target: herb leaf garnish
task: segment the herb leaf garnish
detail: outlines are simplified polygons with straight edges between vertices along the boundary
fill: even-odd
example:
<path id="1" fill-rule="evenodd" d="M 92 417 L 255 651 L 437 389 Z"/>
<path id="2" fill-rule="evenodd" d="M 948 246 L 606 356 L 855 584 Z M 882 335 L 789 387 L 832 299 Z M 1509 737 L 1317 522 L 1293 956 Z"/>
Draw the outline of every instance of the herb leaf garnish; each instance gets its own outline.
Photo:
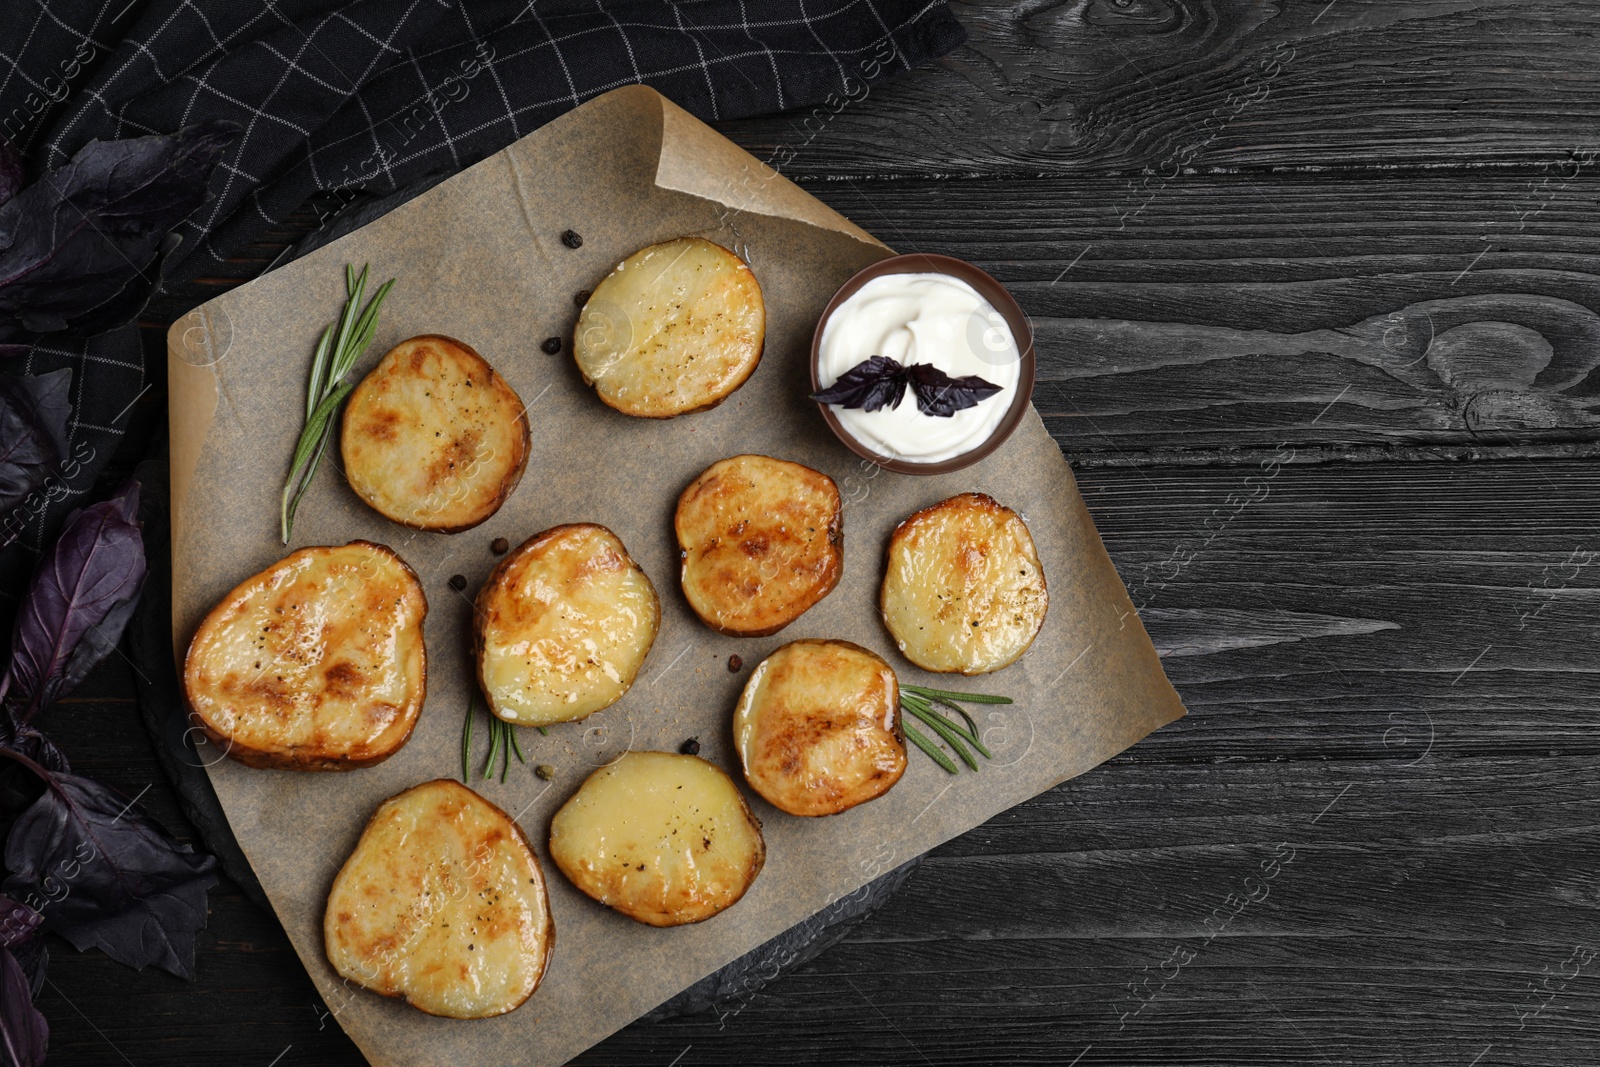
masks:
<path id="1" fill-rule="evenodd" d="M 812 400 L 873 412 L 885 407 L 898 408 L 903 398 L 907 378 L 900 364 L 892 358 L 879 355 L 874 355 L 842 374 L 830 388 L 811 394 Z"/>
<path id="2" fill-rule="evenodd" d="M 0 510 L 9 510 L 43 485 L 57 466 L 68 458 L 67 424 L 71 413 L 70 395 L 71 371 L 64 368 L 46 374 L 0 379 Z"/>
<path id="3" fill-rule="evenodd" d="M 342 380 L 374 338 L 380 306 L 394 283 L 394 278 L 384 283 L 362 308 L 369 269 L 364 265 L 358 277 L 348 264 L 346 268 L 347 300 L 339 319 L 324 329 L 315 351 L 308 388 L 304 426 L 291 461 L 291 472 L 284 487 L 281 504 L 281 538 L 284 545 L 289 543 L 295 513 L 328 447 L 338 407 L 355 386 Z"/>
<path id="4" fill-rule="evenodd" d="M 49 171 L 27 188 L 15 192 L 19 178 L 12 162 L 0 159 L 0 297 L 0 343 L 27 344 L 37 335 L 70 329 L 75 336 L 91 336 L 122 325 L 137 316 L 160 282 L 160 259 L 176 245 L 170 233 L 205 201 L 211 172 L 241 128 L 232 122 L 213 120 L 184 128 L 173 135 L 90 142 L 65 164 Z"/>
<path id="5" fill-rule="evenodd" d="M 40 928 L 43 918 L 37 911 L 6 897 L 0 896 L 0 972 L 0 1042 L 9 1062 L 24 1067 L 38 1067 L 44 1063 L 48 1045 L 49 1023 L 33 1004 L 32 998 L 43 984 L 47 957 Z"/>
<path id="6" fill-rule="evenodd" d="M 873 412 L 884 408 L 898 409 L 908 385 L 913 392 L 920 412 L 933 417 L 950 417 L 957 411 L 972 407 L 1001 391 L 1002 387 L 974 375 L 953 378 L 932 364 L 916 363 L 904 367 L 890 356 L 874 355 L 842 374 L 831 387 L 810 395 L 814 401 Z"/>
<path id="7" fill-rule="evenodd" d="M 0 682 L 0 695 L 7 698 L 18 725 L 27 723 L 36 713 L 77 686 L 92 668 L 115 648 L 133 612 L 146 575 L 146 562 L 138 517 L 139 483 L 130 480 L 110 499 L 73 512 L 55 547 L 40 561 L 15 624 L 9 666 Z"/>
<path id="8" fill-rule="evenodd" d="M 979 769 L 976 760 L 968 750 L 968 745 L 987 759 L 993 756 L 982 742 L 975 721 L 957 701 L 981 704 L 1009 704 L 1013 702 L 1009 697 L 940 690 L 903 684 L 900 688 L 900 704 L 902 711 L 921 721 L 973 771 Z M 902 721 L 902 728 L 906 737 L 949 773 L 959 773 L 960 768 L 938 745 L 908 722 Z M 960 723 L 942 712 L 935 705 L 952 710 L 961 717 Z"/>
<path id="9" fill-rule="evenodd" d="M 500 759 L 500 781 L 504 783 L 509 765 L 510 757 L 513 752 L 519 762 L 526 762 L 519 743 L 514 725 L 501 719 L 486 707 L 490 736 L 490 748 L 481 776 L 485 780 L 492 778 L 495 761 Z M 461 755 L 463 783 L 469 783 L 470 775 L 469 765 L 473 722 L 478 701 L 476 690 L 469 697 L 469 705 L 463 728 Z M 544 727 L 539 727 L 540 733 L 546 733 Z"/>
<path id="10" fill-rule="evenodd" d="M 80 951 L 96 946 L 114 959 L 137 969 L 152 964 L 182 977 L 191 978 L 197 931 L 206 924 L 208 890 L 217 883 L 216 860 L 177 842 L 126 797 L 87 777 L 48 770 L 13 750 L 0 750 L 1 755 L 26 767 L 43 780 L 46 789 L 14 823 L 5 845 L 5 893 L 43 912 L 47 928 L 67 938 Z"/>
<path id="11" fill-rule="evenodd" d="M 4 843 L 4 897 L 40 914 L 45 928 L 61 934 L 80 949 L 98 947 L 117 960 L 138 969 L 152 963 L 186 978 L 191 974 L 196 932 L 206 923 L 206 891 L 216 883 L 216 860 L 178 843 L 128 798 L 91 779 L 73 773 L 61 752 L 31 723 L 36 712 L 71 691 L 119 641 L 142 587 L 147 568 L 138 519 L 139 484 L 130 480 L 112 498 L 73 513 L 59 539 L 38 565 L 14 625 L 11 660 L 0 683 L 0 758 L 25 769 L 41 781 L 43 789 L 10 827 Z M 0 952 L 0 1042 L 21 1035 L 31 1044 L 33 1019 L 22 1009 L 26 988 Z M 7 926 L 0 939 L 25 972 L 43 962 L 7 936 L 24 932 Z M 11 924 L 14 914 L 0 907 L 0 918 Z"/>

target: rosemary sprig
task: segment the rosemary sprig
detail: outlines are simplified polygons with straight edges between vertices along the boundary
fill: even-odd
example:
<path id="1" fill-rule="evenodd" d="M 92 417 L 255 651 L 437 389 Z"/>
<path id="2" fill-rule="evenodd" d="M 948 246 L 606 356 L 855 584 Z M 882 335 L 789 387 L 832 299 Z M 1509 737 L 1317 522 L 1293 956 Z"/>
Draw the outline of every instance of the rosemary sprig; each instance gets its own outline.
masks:
<path id="1" fill-rule="evenodd" d="M 982 704 L 1010 704 L 1014 702 L 1012 698 L 1004 696 L 979 694 L 935 689 L 905 684 L 902 689 L 923 697 Z"/>
<path id="2" fill-rule="evenodd" d="M 500 781 L 504 783 L 509 766 L 510 758 L 514 753 L 519 763 L 526 762 L 513 725 L 501 719 L 486 708 L 490 737 L 490 748 L 481 773 L 482 780 L 488 780 L 493 777 L 493 770 L 496 760 L 500 761 Z M 473 722 L 478 704 L 478 695 L 475 690 L 469 698 L 469 704 L 463 727 L 461 753 L 463 783 L 469 783 L 471 775 L 470 765 Z"/>
<path id="3" fill-rule="evenodd" d="M 371 342 L 376 331 L 379 310 L 395 279 L 385 282 L 362 307 L 369 269 L 365 265 L 358 276 L 350 265 L 346 266 L 347 300 L 338 320 L 325 328 L 316 346 L 308 385 L 304 425 L 293 455 L 290 473 L 283 491 L 280 513 L 282 542 L 288 544 L 296 511 L 331 441 L 335 413 L 354 386 L 343 380 Z"/>
<path id="4" fill-rule="evenodd" d="M 964 731 L 960 730 L 958 725 L 953 722 L 949 723 L 950 727 L 957 730 L 963 739 L 969 742 L 986 758 L 992 758 L 992 755 L 982 743 L 976 724 L 968 712 L 958 704 L 942 698 L 922 701 L 927 705 L 927 710 L 931 713 L 936 712 L 932 705 L 936 703 L 955 711 L 968 728 Z"/>
<path id="5" fill-rule="evenodd" d="M 942 767 L 952 774 L 959 773 L 959 767 L 935 745 L 908 723 L 902 723 L 902 728 L 906 736 Z"/>
<path id="6" fill-rule="evenodd" d="M 972 770 L 978 770 L 978 762 L 968 750 L 969 745 L 985 758 L 992 758 L 992 754 L 983 743 L 975 722 L 959 702 L 995 705 L 1013 703 L 1009 697 L 940 690 L 903 684 L 900 688 L 900 703 L 902 711 L 923 723 Z M 907 737 L 949 773 L 959 773 L 960 767 L 932 740 L 908 722 L 902 721 L 902 729 Z M 961 717 L 959 722 L 940 711 L 940 707 L 952 709 Z"/>
<path id="7" fill-rule="evenodd" d="M 469 762 L 473 721 L 476 708 L 476 691 L 469 696 L 469 705 L 464 721 L 461 751 L 462 773 L 462 780 L 464 784 L 468 784 L 470 779 Z"/>
<path id="8" fill-rule="evenodd" d="M 902 710 L 909 712 L 932 728 L 937 735 L 973 770 L 979 769 L 976 760 L 961 742 L 962 737 L 946 719 L 922 705 L 902 700 Z"/>
<path id="9" fill-rule="evenodd" d="M 502 733 L 496 724 L 499 720 L 491 714 L 489 723 L 491 743 L 481 777 L 485 781 L 492 777 L 492 769 L 496 758 L 501 750 L 503 738 Z"/>
<path id="10" fill-rule="evenodd" d="M 982 743 L 975 724 L 963 710 L 956 707 L 966 724 L 966 728 L 941 713 L 928 702 L 909 694 L 902 706 L 912 708 L 915 716 L 934 728 L 937 733 L 948 740 L 947 735 L 953 734 L 958 741 L 968 744 L 975 748 L 987 759 L 993 756 Z"/>

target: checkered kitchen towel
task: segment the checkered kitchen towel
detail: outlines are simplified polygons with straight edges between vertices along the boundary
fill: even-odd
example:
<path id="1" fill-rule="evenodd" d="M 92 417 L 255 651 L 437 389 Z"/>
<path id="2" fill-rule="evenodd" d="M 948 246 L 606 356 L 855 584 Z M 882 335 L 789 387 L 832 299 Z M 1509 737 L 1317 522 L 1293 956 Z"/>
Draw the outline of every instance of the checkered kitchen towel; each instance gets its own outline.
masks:
<path id="1" fill-rule="evenodd" d="M 31 175 L 64 162 L 88 141 L 162 133 L 208 118 L 232 118 L 244 129 L 212 176 L 211 199 L 180 231 L 184 242 L 168 263 L 168 278 L 181 283 L 202 276 L 320 191 L 384 192 L 476 162 L 590 97 L 628 83 L 645 82 L 705 120 L 719 120 L 802 107 L 946 53 L 965 36 L 940 0 L 340 0 L 0 0 L 0 130 L 27 158 Z M 37 345 L 22 369 L 35 374 L 65 366 L 74 369 L 72 449 L 78 461 L 57 500 L 27 502 L 5 521 L 22 525 L 19 543 L 0 557 L 0 590 L 9 591 L 68 509 L 78 506 L 127 424 L 130 404 L 149 385 L 136 332 L 130 328 L 86 342 Z"/>

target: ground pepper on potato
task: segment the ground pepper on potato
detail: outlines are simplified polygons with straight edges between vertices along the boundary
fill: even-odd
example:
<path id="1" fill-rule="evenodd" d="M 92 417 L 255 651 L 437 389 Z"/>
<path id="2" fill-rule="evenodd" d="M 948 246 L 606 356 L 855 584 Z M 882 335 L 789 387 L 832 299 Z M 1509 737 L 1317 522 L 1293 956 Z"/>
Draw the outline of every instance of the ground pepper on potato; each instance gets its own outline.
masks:
<path id="1" fill-rule="evenodd" d="M 523 403 L 508 383 L 468 344 L 441 335 L 423 335 L 405 340 L 386 353 L 353 391 L 344 412 L 340 443 L 344 471 L 352 489 L 369 505 L 389 519 L 412 528 L 451 533 L 475 527 L 496 513 L 519 484 L 529 456 L 530 431 Z"/>
<path id="2" fill-rule="evenodd" d="M 231 758 L 251 766 L 300 770 L 342 770 L 377 764 L 399 750 L 410 737 L 425 699 L 427 670 L 423 631 L 428 601 L 413 570 L 388 547 L 360 540 L 344 545 L 301 549 L 235 587 L 203 620 L 189 646 L 183 672 L 184 692 L 195 719 L 210 741 Z"/>

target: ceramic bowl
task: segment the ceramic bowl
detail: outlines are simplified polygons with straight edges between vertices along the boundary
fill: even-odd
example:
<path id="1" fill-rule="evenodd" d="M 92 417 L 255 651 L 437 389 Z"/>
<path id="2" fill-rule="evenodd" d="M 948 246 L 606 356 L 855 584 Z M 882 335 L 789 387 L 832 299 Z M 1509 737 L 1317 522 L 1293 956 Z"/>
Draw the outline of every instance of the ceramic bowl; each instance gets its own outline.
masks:
<path id="1" fill-rule="evenodd" d="M 983 270 L 967 262 L 939 254 L 912 253 L 882 259 L 857 272 L 841 286 L 826 305 L 815 328 L 811 347 L 810 372 L 813 393 L 821 389 L 819 370 L 822 335 L 829 318 L 840 305 L 870 281 L 886 275 L 904 273 L 937 273 L 952 276 L 972 286 L 1002 317 L 1015 340 L 1020 354 L 1019 379 L 1008 410 L 988 438 L 971 450 L 946 459 L 922 462 L 883 455 L 853 436 L 838 419 L 831 405 L 817 404 L 830 430 L 855 454 L 893 472 L 923 475 L 943 474 L 963 469 L 989 456 L 1009 438 L 1028 411 L 1035 379 L 1036 363 L 1031 322 L 1002 284 Z"/>

